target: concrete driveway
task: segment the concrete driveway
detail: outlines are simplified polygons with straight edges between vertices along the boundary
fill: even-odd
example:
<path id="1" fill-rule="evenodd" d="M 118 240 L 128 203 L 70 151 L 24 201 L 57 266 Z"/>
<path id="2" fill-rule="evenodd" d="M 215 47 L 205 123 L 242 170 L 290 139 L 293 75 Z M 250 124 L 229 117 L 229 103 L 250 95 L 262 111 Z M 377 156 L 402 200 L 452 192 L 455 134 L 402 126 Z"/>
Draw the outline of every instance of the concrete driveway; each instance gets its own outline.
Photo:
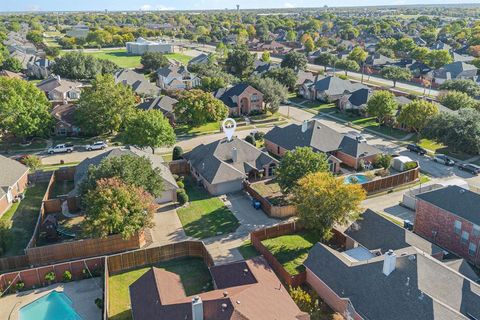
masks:
<path id="1" fill-rule="evenodd" d="M 186 240 L 191 239 L 191 237 L 186 236 L 179 218 L 176 211 L 176 206 L 172 203 L 161 206 L 154 216 L 154 221 L 155 225 L 150 231 L 152 238 L 152 244 L 149 246 L 153 247 Z"/>

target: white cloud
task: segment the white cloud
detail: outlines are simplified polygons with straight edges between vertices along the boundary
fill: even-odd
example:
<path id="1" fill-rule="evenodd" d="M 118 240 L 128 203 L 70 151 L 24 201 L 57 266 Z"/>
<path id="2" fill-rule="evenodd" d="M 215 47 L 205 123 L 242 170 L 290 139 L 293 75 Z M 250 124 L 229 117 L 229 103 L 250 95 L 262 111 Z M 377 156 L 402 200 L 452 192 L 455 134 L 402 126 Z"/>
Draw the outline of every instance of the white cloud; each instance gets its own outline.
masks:
<path id="1" fill-rule="evenodd" d="M 172 7 L 166 6 L 159 4 L 157 5 L 145 4 L 140 7 L 141 12 L 142 11 L 148 11 L 157 10 L 162 11 L 169 10 L 173 10 L 176 8 Z"/>
<path id="2" fill-rule="evenodd" d="M 291 3 L 287 2 L 285 4 L 284 2 L 284 7 L 287 8 L 295 8 L 295 5 Z"/>

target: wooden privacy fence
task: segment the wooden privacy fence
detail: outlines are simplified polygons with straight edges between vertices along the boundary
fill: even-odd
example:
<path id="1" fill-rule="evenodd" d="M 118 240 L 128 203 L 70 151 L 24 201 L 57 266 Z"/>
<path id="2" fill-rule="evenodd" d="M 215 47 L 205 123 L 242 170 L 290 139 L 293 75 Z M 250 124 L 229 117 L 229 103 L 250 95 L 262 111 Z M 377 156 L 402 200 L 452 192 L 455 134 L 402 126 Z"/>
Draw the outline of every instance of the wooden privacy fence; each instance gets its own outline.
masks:
<path id="1" fill-rule="evenodd" d="M 212 257 L 211 257 L 202 241 L 185 241 L 183 242 L 175 243 L 162 246 L 132 251 L 114 255 L 108 256 L 107 260 L 108 272 L 113 274 L 149 265 L 152 265 L 160 262 L 182 257 L 200 257 L 204 259 L 206 265 L 210 267 L 214 265 Z"/>
<path id="2" fill-rule="evenodd" d="M 285 284 L 294 287 L 301 285 L 306 282 L 306 272 L 304 271 L 296 275 L 291 275 L 278 261 L 274 256 L 261 242 L 263 240 L 297 232 L 303 230 L 303 227 L 299 226 L 295 221 L 290 223 L 282 224 L 275 226 L 255 231 L 250 234 L 250 239 L 252 244 L 258 252 L 262 254 L 275 272 Z"/>
<path id="3" fill-rule="evenodd" d="M 181 160 L 175 160 L 170 162 L 169 164 L 169 168 L 172 173 L 172 174 L 183 175 L 187 174 L 190 172 L 190 168 L 188 163 L 187 160 L 183 159 L 179 159 Z"/>
<path id="4" fill-rule="evenodd" d="M 100 238 L 80 240 L 39 247 L 26 248 L 26 254 L 30 265 L 41 265 L 53 262 L 92 257 L 97 256 L 116 253 L 124 251 L 137 249 L 145 244 L 144 232 L 142 231 L 133 236 L 128 240 L 123 240 L 120 235 L 113 235 L 106 238 Z"/>
<path id="5" fill-rule="evenodd" d="M 79 280 L 90 277 L 90 273 L 83 270 L 88 268 L 88 270 L 95 276 L 101 275 L 104 267 L 104 257 L 97 257 L 95 258 L 85 259 L 45 266 L 24 270 L 2 274 L 0 276 L 0 291 L 3 292 L 10 286 L 9 292 L 15 292 L 15 283 L 22 281 L 25 285 L 23 290 L 45 286 L 50 284 L 45 279 L 45 275 L 50 272 L 55 273 L 55 279 L 52 283 L 63 281 L 63 275 L 65 271 L 69 271 L 72 275 L 72 280 Z"/>
<path id="6" fill-rule="evenodd" d="M 361 185 L 369 195 L 373 194 L 394 188 L 401 185 L 411 183 L 417 181 L 419 178 L 419 174 L 420 168 L 418 167 L 413 169 L 393 175 L 361 184 Z"/>
<path id="7" fill-rule="evenodd" d="M 0 271 L 13 270 L 20 269 L 28 266 L 28 259 L 26 255 L 21 255 L 17 256 L 12 256 L 1 258 L 0 259 Z"/>
<path id="8" fill-rule="evenodd" d="M 296 208 L 294 205 L 280 206 L 276 206 L 272 205 L 269 201 L 252 188 L 250 182 L 244 182 L 244 188 L 252 197 L 260 202 L 261 206 L 265 213 L 272 217 L 279 218 L 287 218 L 296 215 Z"/>

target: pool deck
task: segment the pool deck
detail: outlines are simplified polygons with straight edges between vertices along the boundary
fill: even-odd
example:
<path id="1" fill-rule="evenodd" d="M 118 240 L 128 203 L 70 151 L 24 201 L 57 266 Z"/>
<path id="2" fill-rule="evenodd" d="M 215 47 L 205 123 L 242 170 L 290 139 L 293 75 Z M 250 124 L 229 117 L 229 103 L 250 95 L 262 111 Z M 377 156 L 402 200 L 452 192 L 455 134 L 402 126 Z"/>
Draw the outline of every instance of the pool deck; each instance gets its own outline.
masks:
<path id="1" fill-rule="evenodd" d="M 65 293 L 73 302 L 73 307 L 83 320 L 100 320 L 102 316 L 102 311 L 94 304 L 95 298 L 103 298 L 102 287 L 102 278 L 95 278 L 65 283 L 59 283 L 50 286 L 28 291 L 21 292 L 17 294 L 13 294 L 0 298 L 0 320 L 19 320 L 19 309 L 27 304 L 40 298 L 54 290 Z"/>

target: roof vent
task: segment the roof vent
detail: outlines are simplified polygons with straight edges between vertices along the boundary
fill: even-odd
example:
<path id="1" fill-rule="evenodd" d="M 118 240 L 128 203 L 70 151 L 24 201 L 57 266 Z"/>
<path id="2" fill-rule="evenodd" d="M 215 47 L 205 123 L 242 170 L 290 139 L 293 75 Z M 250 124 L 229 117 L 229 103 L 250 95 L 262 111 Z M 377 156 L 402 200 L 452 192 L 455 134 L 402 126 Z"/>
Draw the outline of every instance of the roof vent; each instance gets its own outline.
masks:
<path id="1" fill-rule="evenodd" d="M 465 189 L 461 188 L 459 192 L 462 194 L 465 193 L 466 190 Z"/>
<path id="2" fill-rule="evenodd" d="M 246 267 L 243 271 L 244 275 L 247 275 L 249 271 Z"/>
<path id="3" fill-rule="evenodd" d="M 227 308 L 227 304 L 225 303 L 223 303 L 221 304 L 222 312 L 226 310 Z"/>
<path id="4" fill-rule="evenodd" d="M 224 290 L 223 295 L 225 298 L 228 296 L 228 292 L 226 291 L 225 292 Z"/>

